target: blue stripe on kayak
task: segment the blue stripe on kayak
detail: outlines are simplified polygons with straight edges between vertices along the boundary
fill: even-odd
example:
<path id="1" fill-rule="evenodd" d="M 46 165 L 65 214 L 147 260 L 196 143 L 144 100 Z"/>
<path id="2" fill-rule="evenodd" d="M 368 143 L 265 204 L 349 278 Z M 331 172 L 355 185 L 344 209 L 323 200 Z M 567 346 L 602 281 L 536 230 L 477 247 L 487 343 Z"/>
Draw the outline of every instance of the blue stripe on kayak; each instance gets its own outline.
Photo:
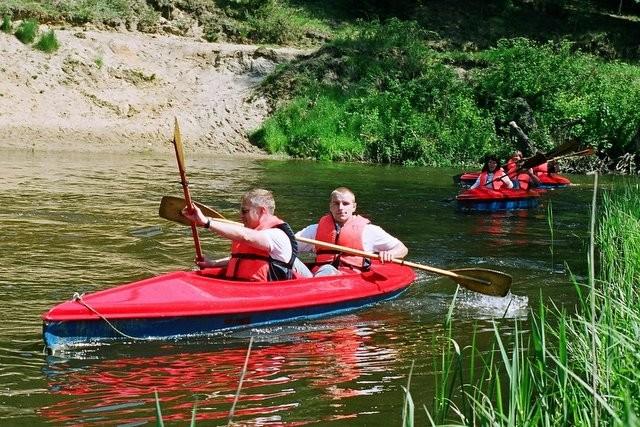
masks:
<path id="1" fill-rule="evenodd" d="M 148 318 L 109 320 L 118 330 L 130 336 L 142 339 L 154 338 L 176 338 L 184 336 L 205 335 L 215 332 L 271 325 L 281 323 L 313 319 L 352 312 L 382 301 L 394 299 L 406 290 L 408 286 L 400 290 L 385 294 L 356 300 L 331 304 L 265 312 L 188 317 Z M 43 326 L 43 334 L 46 347 L 53 350 L 76 344 L 127 339 L 113 330 L 104 320 L 83 320 L 79 321 L 44 321 Z"/>
<path id="2" fill-rule="evenodd" d="M 458 200 L 459 209 L 466 211 L 491 211 L 525 209 L 534 208 L 539 205 L 539 198 L 534 198 L 507 200 L 470 201 L 468 200 L 462 201 Z"/>

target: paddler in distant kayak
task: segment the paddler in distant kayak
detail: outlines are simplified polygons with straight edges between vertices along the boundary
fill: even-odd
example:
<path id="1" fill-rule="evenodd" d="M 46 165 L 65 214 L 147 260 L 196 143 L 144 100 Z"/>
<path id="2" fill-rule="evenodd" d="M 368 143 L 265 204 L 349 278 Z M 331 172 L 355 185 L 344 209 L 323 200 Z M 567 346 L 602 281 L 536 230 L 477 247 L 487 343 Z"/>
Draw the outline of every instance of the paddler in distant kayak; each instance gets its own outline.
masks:
<path id="1" fill-rule="evenodd" d="M 507 188 L 509 189 L 513 188 L 513 183 L 500 166 L 499 158 L 491 153 L 485 157 L 485 162 L 482 171 L 477 179 L 470 189 L 474 189 L 480 187 L 487 187 L 495 190 L 499 190 L 502 188 Z"/>
<path id="2" fill-rule="evenodd" d="M 524 170 L 521 167 L 524 162 L 522 152 L 518 150 L 516 150 L 507 162 L 505 166 L 507 176 L 512 180 L 513 188 L 516 189 L 528 190 L 539 185 L 540 181 L 531 168 Z"/>
<path id="3" fill-rule="evenodd" d="M 407 255 L 408 249 L 401 241 L 384 231 L 381 227 L 371 224 L 369 220 L 359 215 L 354 214 L 357 206 L 354 193 L 346 187 L 339 187 L 331 193 L 330 198 L 329 213 L 320 218 L 319 223 L 310 225 L 298 232 L 296 236 L 322 241 L 368 252 L 375 252 L 379 254 L 381 262 L 389 262 L 393 258 L 402 258 Z M 314 276 L 334 275 L 344 273 L 366 271 L 370 265 L 370 260 L 363 257 L 346 254 L 322 247 L 304 243 L 299 243 L 299 252 L 316 252 Z"/>
<path id="4" fill-rule="evenodd" d="M 230 279 L 256 281 L 272 281 L 287 280 L 296 277 L 307 277 L 312 276 L 308 269 L 297 257 L 297 242 L 289 225 L 275 215 L 275 202 L 271 192 L 263 189 L 253 189 L 244 194 L 241 199 L 241 219 L 244 226 L 215 221 L 205 216 L 196 205 L 193 211 L 186 208 L 181 212 L 185 217 L 215 234 L 232 241 L 231 256 L 217 261 L 206 260 L 198 264 L 201 268 L 226 266 L 225 276 Z"/>

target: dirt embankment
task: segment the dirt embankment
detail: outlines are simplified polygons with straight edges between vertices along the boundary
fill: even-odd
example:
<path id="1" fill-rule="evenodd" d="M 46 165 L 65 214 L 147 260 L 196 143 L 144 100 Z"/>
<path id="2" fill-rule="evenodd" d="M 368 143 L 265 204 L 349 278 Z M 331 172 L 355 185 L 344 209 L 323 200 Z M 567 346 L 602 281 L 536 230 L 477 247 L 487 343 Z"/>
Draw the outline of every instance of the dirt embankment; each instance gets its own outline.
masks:
<path id="1" fill-rule="evenodd" d="M 171 137 L 174 116 L 179 120 L 185 145 L 191 150 L 217 153 L 260 155 L 262 151 L 248 142 L 248 134 L 262 122 L 268 113 L 267 101 L 254 96 L 253 88 L 279 63 L 305 53 L 295 49 L 274 49 L 255 46 L 207 43 L 175 36 L 151 35 L 134 32 L 108 32 L 73 29 L 55 31 L 62 47 L 54 54 L 46 54 L 21 43 L 14 36 L 0 33 L 0 51 L 4 59 L 0 65 L 0 148 L 118 152 L 166 150 L 167 140 Z"/>

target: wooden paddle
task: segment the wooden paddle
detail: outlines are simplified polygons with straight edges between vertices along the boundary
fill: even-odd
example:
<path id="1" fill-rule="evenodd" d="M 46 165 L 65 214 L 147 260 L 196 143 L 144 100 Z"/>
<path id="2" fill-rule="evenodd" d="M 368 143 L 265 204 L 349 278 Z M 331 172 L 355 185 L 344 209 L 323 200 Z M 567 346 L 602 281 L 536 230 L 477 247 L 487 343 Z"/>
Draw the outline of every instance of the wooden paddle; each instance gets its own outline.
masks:
<path id="1" fill-rule="evenodd" d="M 449 277 L 464 287 L 472 291 L 492 296 L 505 296 L 509 292 L 512 282 L 512 276 L 495 270 L 475 268 L 467 268 L 452 270 L 445 270 L 394 258 L 392 262 L 425 271 Z M 164 196 L 161 201 L 159 215 L 163 218 L 190 226 L 191 221 L 182 215 L 182 211 L 187 205 L 186 201 L 178 197 Z M 378 254 L 359 250 L 303 237 L 295 237 L 298 241 L 324 247 L 342 252 L 374 259 L 380 259 Z M 220 213 L 204 205 L 192 202 L 202 210 L 203 214 L 210 217 L 216 221 L 241 225 L 241 223 L 225 219 Z"/>
<path id="2" fill-rule="evenodd" d="M 558 157 L 572 153 L 578 148 L 579 144 L 578 140 L 571 140 L 553 149 L 547 153 L 542 153 L 538 152 L 533 156 L 525 160 L 519 169 L 526 170 L 532 168 L 541 164 L 548 161 L 552 161 L 558 158 Z"/>
<path id="3" fill-rule="evenodd" d="M 193 210 L 193 204 L 190 196 L 189 185 L 186 175 L 183 146 L 181 140 L 180 130 L 177 118 L 175 118 L 174 131 L 174 137 L 172 141 L 174 147 L 183 189 L 184 197 L 188 206 Z M 205 257 L 203 257 L 196 224 L 191 222 L 190 224 L 195 247 L 197 261 L 203 261 Z"/>

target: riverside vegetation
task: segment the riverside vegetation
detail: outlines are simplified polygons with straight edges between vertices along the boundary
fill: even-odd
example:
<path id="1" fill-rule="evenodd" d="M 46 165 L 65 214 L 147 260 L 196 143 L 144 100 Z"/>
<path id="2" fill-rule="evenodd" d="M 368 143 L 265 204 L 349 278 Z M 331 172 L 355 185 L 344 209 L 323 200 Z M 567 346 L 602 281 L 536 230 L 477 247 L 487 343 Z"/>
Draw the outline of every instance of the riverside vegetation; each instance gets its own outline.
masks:
<path id="1" fill-rule="evenodd" d="M 575 283 L 579 298 L 575 311 L 556 307 L 548 308 L 541 303 L 537 311 L 530 315 L 530 331 L 516 330 L 509 341 L 500 334 L 499 320 L 494 323 L 495 337 L 494 351 L 481 355 L 477 354 L 474 345 L 460 350 L 450 329 L 442 357 L 436 364 L 440 382 L 430 411 L 424 404 L 417 410 L 407 387 L 404 425 L 413 425 L 416 410 L 425 411 L 431 425 L 502 425 L 506 426 L 571 425 L 638 425 L 640 409 L 640 383 L 638 341 L 638 331 L 640 327 L 640 296 L 637 286 L 640 275 L 640 202 L 634 195 L 640 190 L 638 183 L 628 183 L 605 194 L 601 209 L 592 209 L 592 225 L 600 218 L 596 233 L 593 226 L 589 260 L 591 271 L 588 283 Z M 600 273 L 595 275 L 595 244 L 598 249 Z"/>
<path id="2" fill-rule="evenodd" d="M 308 158 L 440 166 L 474 163 L 488 150 L 505 156 L 514 146 L 507 122 L 515 120 L 541 151 L 568 138 L 577 138 L 586 146 L 597 147 L 597 156 L 569 165 L 575 170 L 613 170 L 636 173 L 640 138 L 640 111 L 636 104 L 640 90 L 639 50 L 636 42 L 640 34 L 637 3 L 548 0 L 532 2 L 502 0 L 483 3 L 481 7 L 473 2 L 379 2 L 268 0 L 156 0 L 35 1 L 7 0 L 0 7 L 0 14 L 18 19 L 37 18 L 42 22 L 98 25 L 190 35 L 197 33 L 206 40 L 310 46 L 319 48 L 313 53 L 279 69 L 265 81 L 259 91 L 269 98 L 274 114 L 250 137 L 254 143 L 269 152 Z"/>

